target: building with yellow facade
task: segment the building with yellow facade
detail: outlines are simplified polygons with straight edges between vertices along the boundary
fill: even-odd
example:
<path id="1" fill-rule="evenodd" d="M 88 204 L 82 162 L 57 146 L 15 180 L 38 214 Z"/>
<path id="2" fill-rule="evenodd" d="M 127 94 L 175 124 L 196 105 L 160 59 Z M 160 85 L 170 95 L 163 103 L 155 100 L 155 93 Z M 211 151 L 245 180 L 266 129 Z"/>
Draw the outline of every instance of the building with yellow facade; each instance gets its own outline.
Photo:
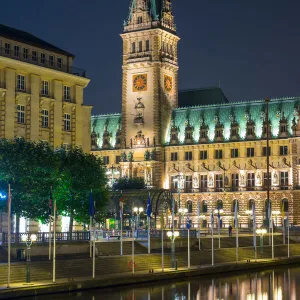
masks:
<path id="1" fill-rule="evenodd" d="M 124 30 L 121 35 L 123 42 L 122 114 L 93 116 L 91 120 L 92 132 L 92 153 L 102 157 L 111 180 L 117 181 L 119 177 L 143 177 L 148 189 L 171 189 L 179 213 L 179 208 L 186 208 L 195 228 L 197 225 L 198 206 L 203 217 L 201 226 L 208 226 L 210 213 L 217 208 L 223 209 L 222 224 L 226 227 L 233 223 L 233 213 L 236 201 L 238 201 L 240 227 L 249 227 L 252 221 L 251 211 L 254 204 L 258 227 L 268 219 L 267 210 L 268 204 L 266 190 L 269 181 L 272 210 L 278 212 L 275 222 L 279 227 L 289 215 L 290 223 L 299 224 L 300 186 L 299 178 L 300 158 L 299 138 L 300 134 L 299 114 L 300 110 L 300 97 L 271 99 L 269 106 L 269 120 L 266 119 L 266 104 L 263 100 L 233 103 L 229 102 L 219 87 L 178 92 L 178 58 L 177 46 L 180 39 L 177 34 L 170 0 L 131 0 L 129 16 L 124 24 Z M 267 175 L 267 134 L 269 128 L 270 144 L 269 179 Z M 176 222 L 180 226 L 180 215 L 177 213 Z"/>

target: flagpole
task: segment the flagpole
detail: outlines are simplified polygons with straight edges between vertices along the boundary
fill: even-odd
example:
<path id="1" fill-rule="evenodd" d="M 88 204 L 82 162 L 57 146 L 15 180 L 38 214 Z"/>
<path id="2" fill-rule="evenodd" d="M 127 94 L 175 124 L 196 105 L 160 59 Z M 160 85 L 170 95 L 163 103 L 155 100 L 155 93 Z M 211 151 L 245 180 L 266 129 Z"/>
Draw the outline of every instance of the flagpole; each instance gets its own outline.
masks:
<path id="1" fill-rule="evenodd" d="M 54 225 L 53 232 L 54 237 L 53 244 L 53 283 L 57 282 L 56 281 L 56 202 L 54 199 L 54 218 L 53 225 L 54 223 L 53 227 Z"/>
<path id="2" fill-rule="evenodd" d="M 10 288 L 11 267 L 11 188 L 9 183 L 8 188 L 8 275 L 7 284 L 7 288 Z"/>
<path id="3" fill-rule="evenodd" d="M 239 245 L 238 240 L 238 203 L 237 201 L 239 200 L 234 200 L 236 201 L 235 204 L 235 217 L 236 233 L 236 262 L 238 262 L 239 258 L 238 249 Z"/>
<path id="4" fill-rule="evenodd" d="M 133 276 L 135 272 L 135 268 L 134 263 L 135 265 L 134 258 L 134 224 L 132 227 L 132 274 Z"/>
<path id="5" fill-rule="evenodd" d="M 190 229 L 188 229 L 188 269 L 190 269 Z"/>
<path id="6" fill-rule="evenodd" d="M 148 219 L 148 233 L 147 231 L 148 239 L 148 254 L 152 253 L 151 252 L 150 237 L 150 233 L 151 221 L 149 215 L 147 219 Z M 162 227 L 162 224 L 161 225 Z"/>
<path id="7" fill-rule="evenodd" d="M 162 227 L 161 230 L 161 238 L 162 252 L 162 272 L 164 272 L 164 232 Z"/>
<path id="8" fill-rule="evenodd" d="M 198 235 L 199 245 L 199 250 L 201 250 L 201 236 L 200 221 L 200 202 L 198 199 L 198 212 L 197 210 L 198 216 L 198 234 L 199 236 Z"/>
<path id="9" fill-rule="evenodd" d="M 211 230 L 212 246 L 212 266 L 214 266 L 214 219 L 213 210 L 212 208 L 211 217 Z"/>
<path id="10" fill-rule="evenodd" d="M 255 205 L 253 202 L 252 206 L 253 224 L 253 233 L 254 238 L 253 240 L 254 244 L 255 258 L 255 262 L 257 259 L 257 250 L 256 241 L 257 243 L 256 238 L 257 240 L 256 235 L 256 216 L 255 209 Z"/>
<path id="11" fill-rule="evenodd" d="M 288 228 L 287 229 L 288 233 L 287 231 L 288 235 L 288 259 L 290 256 L 290 237 L 289 222 L 289 213 L 287 213 L 287 222 Z"/>
<path id="12" fill-rule="evenodd" d="M 49 238 L 48 236 L 49 244 L 49 261 L 51 260 L 52 244 L 52 231 L 51 227 L 52 219 L 52 204 L 53 206 L 52 199 L 52 187 L 51 187 L 50 191 L 50 195 L 49 212 L 50 212 L 49 215 Z"/>
<path id="13" fill-rule="evenodd" d="M 92 233 L 93 221 L 93 214 L 91 210 L 94 209 L 91 206 L 91 198 L 89 201 L 89 205 L 90 221 L 90 225 L 89 229 L 90 233 L 90 258 L 92 258 L 92 242 L 91 237 Z M 91 188 L 90 195 L 90 199 L 91 197 L 92 189 Z M 94 210 L 93 211 L 94 213 Z"/>
<path id="14" fill-rule="evenodd" d="M 152 253 L 151 252 L 151 247 L 150 242 L 151 244 L 150 238 L 151 222 L 151 213 L 152 207 L 151 209 L 151 204 L 150 191 L 148 195 L 147 210 L 147 214 L 148 230 L 147 234 L 148 238 L 148 254 Z M 161 225 L 162 227 L 162 224 Z"/>
<path id="15" fill-rule="evenodd" d="M 122 192 L 121 190 L 121 194 L 120 209 L 120 221 L 121 225 L 120 227 L 121 231 L 120 236 L 120 253 L 121 257 L 123 254 L 123 203 Z"/>
<path id="16" fill-rule="evenodd" d="M 272 216 L 273 214 L 271 210 L 271 221 L 272 235 L 272 259 L 274 259 L 274 231 L 273 226 L 274 228 L 273 223 L 273 217 Z"/>

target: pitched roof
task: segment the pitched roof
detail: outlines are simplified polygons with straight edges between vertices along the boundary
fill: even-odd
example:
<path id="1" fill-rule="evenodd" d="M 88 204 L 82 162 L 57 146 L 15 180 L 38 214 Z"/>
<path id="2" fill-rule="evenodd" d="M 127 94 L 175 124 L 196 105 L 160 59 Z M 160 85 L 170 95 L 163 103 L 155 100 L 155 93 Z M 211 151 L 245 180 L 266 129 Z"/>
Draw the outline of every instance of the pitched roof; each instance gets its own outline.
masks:
<path id="1" fill-rule="evenodd" d="M 227 98 L 220 87 L 212 87 L 210 88 L 205 88 L 189 90 L 185 90 L 179 91 L 178 98 L 178 106 L 181 107 L 187 107 L 203 105 L 218 104 L 227 103 L 229 102 Z"/>
<path id="2" fill-rule="evenodd" d="M 150 15 L 153 21 L 154 20 L 158 20 L 161 18 L 162 6 L 162 0 L 148 0 L 148 6 Z M 132 0 L 131 3 L 129 15 L 128 20 L 131 20 L 132 15 L 133 11 L 136 6 L 136 0 Z"/>
<path id="3" fill-rule="evenodd" d="M 0 24 L 0 36 L 17 41 L 30 45 L 45 49 L 46 50 L 51 51 L 62 54 L 63 55 L 70 56 L 74 57 L 74 55 L 49 43 L 35 36 L 30 33 Z"/>

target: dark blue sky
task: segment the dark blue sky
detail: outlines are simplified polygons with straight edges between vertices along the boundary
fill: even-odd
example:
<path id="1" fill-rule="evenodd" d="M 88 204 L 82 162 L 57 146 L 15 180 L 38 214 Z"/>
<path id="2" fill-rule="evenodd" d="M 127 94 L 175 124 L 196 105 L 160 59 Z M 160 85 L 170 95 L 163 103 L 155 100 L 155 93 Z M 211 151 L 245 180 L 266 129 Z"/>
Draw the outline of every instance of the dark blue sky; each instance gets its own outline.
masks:
<path id="1" fill-rule="evenodd" d="M 180 89 L 214 86 L 220 81 L 224 92 L 230 101 L 239 101 L 260 99 L 267 96 L 276 97 L 300 95 L 300 1 L 264 0 L 241 1 L 233 0 L 174 0 L 173 6 L 179 35 L 181 39 L 179 49 L 179 62 L 180 66 L 179 85 Z M 121 63 L 122 47 L 119 35 L 122 31 L 123 20 L 127 17 L 130 0 L 54 0 L 50 1 L 40 0 L 11 0 L 2 2 L 1 23 L 30 32 L 76 55 L 75 66 L 87 69 L 88 75 L 92 80 L 85 93 L 85 103 L 94 105 L 93 114 L 117 112 L 121 111 Z"/>

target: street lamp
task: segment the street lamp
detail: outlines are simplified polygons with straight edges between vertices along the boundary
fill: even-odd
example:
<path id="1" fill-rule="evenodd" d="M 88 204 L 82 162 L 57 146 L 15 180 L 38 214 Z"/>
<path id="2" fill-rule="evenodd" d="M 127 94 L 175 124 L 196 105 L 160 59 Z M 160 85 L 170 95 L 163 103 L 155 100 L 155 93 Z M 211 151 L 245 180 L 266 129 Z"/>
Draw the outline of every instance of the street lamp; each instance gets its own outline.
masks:
<path id="1" fill-rule="evenodd" d="M 188 214 L 188 209 L 186 208 L 179 208 L 178 213 L 179 211 L 179 214 L 183 216 L 183 224 L 184 222 L 184 217 L 187 212 Z"/>
<path id="2" fill-rule="evenodd" d="M 260 234 L 260 253 L 262 259 L 263 257 L 263 237 L 267 232 L 267 230 L 263 228 L 264 229 L 257 229 L 256 232 L 259 236 Z"/>
<path id="3" fill-rule="evenodd" d="M 26 243 L 27 248 L 26 263 L 26 283 L 30 283 L 31 281 L 30 271 L 31 253 L 31 247 L 33 242 L 36 242 L 37 238 L 36 234 L 32 234 L 28 236 L 27 235 L 23 235 L 22 237 L 22 241 Z"/>
<path id="4" fill-rule="evenodd" d="M 280 211 L 272 211 L 272 215 L 276 216 L 275 217 L 275 221 L 276 227 L 278 226 L 277 221 L 277 216 L 281 215 L 280 214 Z"/>
<path id="5" fill-rule="evenodd" d="M 178 236 L 179 238 L 179 233 L 178 231 L 168 231 L 167 233 L 167 237 L 169 237 L 171 241 L 171 245 L 172 261 L 172 267 L 176 269 L 177 269 L 177 267 L 175 261 L 175 240 Z M 174 230 L 174 228 L 172 229 Z"/>
<path id="6" fill-rule="evenodd" d="M 246 214 L 248 217 L 248 228 L 250 229 L 251 224 L 250 223 L 251 218 L 252 220 L 253 211 L 251 210 L 246 210 Z"/>
<path id="7" fill-rule="evenodd" d="M 219 246 L 219 250 L 220 248 L 220 223 L 221 213 L 222 215 L 224 211 L 222 210 L 224 209 L 218 209 L 220 208 L 216 209 L 215 209 L 214 213 L 217 215 L 218 221 L 218 232 Z"/>

